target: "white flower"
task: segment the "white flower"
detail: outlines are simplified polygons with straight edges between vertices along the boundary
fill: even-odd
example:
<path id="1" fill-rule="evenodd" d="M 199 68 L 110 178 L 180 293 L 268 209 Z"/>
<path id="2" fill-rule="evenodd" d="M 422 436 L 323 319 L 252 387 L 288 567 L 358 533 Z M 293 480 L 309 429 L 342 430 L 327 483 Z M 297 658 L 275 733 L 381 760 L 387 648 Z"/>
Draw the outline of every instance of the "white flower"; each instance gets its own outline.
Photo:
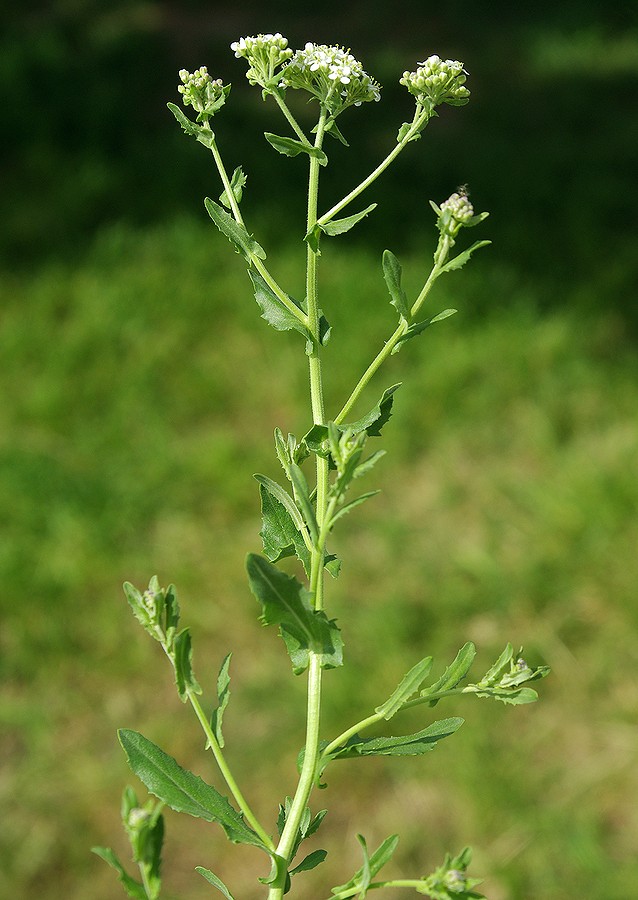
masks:
<path id="1" fill-rule="evenodd" d="M 330 112 L 334 115 L 351 105 L 360 105 L 363 101 L 380 100 L 380 86 L 366 74 L 361 63 L 348 51 L 338 46 L 318 45 L 308 41 L 303 50 L 297 51 L 282 72 L 281 86 L 307 90 L 315 97 L 328 106 Z M 336 91 L 336 85 L 345 86 L 344 90 Z"/>
<path id="2" fill-rule="evenodd" d="M 257 84 L 264 86 L 272 81 L 275 76 L 275 71 L 292 56 L 292 50 L 288 49 L 288 41 L 278 32 L 274 34 L 261 34 L 251 37 L 243 37 L 231 44 L 231 48 L 237 58 L 245 58 L 249 64 L 247 77 L 251 84 Z"/>

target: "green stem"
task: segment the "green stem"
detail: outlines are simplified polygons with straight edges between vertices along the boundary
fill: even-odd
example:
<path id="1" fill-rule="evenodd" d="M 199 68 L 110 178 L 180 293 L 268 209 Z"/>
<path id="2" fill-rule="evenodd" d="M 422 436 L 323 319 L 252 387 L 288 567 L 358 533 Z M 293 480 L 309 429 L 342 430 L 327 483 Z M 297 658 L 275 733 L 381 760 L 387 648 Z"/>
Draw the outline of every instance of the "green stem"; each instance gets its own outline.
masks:
<path id="1" fill-rule="evenodd" d="M 323 225 L 330 221 L 352 201 L 367 189 L 389 166 L 416 134 L 420 132 L 432 114 L 418 104 L 409 130 L 380 164 L 374 169 L 372 173 L 329 210 L 317 220 L 319 225 Z"/>
<path id="2" fill-rule="evenodd" d="M 436 261 L 419 295 L 410 310 L 409 320 L 402 319 L 395 331 L 365 371 L 341 410 L 334 420 L 336 425 L 342 423 L 376 372 L 391 354 L 396 346 L 407 330 L 428 296 L 445 263 L 449 250 L 449 238 L 441 236 L 435 257 Z"/>
<path id="3" fill-rule="evenodd" d="M 300 824 L 314 784 L 319 754 L 319 739 L 322 671 L 319 657 L 311 651 L 309 655 L 306 734 L 304 759 L 298 784 L 276 853 L 290 863 Z M 317 256 L 308 245 L 307 252 L 306 285 L 309 328 L 313 339 L 313 349 L 309 359 L 310 391 L 313 423 L 324 424 L 324 407 L 319 332 L 319 311 L 317 293 Z M 316 502 L 316 517 L 319 533 L 323 531 L 326 514 L 328 475 L 328 462 L 317 455 L 316 470 L 317 485 Z M 312 546 L 310 583 L 314 593 L 315 609 L 321 609 L 323 604 L 323 550 L 321 546 Z M 317 216 L 319 172 L 319 161 L 311 156 L 309 171 L 308 205 L 307 224 L 309 230 L 314 226 Z M 314 146 L 320 149 L 323 140 L 327 110 L 322 106 Z M 267 900 L 282 900 L 285 884 L 275 884 L 270 889 Z"/>
<path id="4" fill-rule="evenodd" d="M 271 93 L 291 127 L 302 143 L 307 144 L 309 143 L 306 136 L 287 106 L 283 98 L 275 91 L 271 91 Z"/>
<path id="5" fill-rule="evenodd" d="M 305 327 L 309 326 L 308 318 L 292 301 L 271 275 L 261 258 L 251 255 L 251 263 L 259 273 L 270 288 L 280 301 Z M 232 211 L 233 216 L 238 224 L 245 228 L 244 221 L 236 199 L 231 187 L 231 183 L 214 137 L 209 144 Z"/>

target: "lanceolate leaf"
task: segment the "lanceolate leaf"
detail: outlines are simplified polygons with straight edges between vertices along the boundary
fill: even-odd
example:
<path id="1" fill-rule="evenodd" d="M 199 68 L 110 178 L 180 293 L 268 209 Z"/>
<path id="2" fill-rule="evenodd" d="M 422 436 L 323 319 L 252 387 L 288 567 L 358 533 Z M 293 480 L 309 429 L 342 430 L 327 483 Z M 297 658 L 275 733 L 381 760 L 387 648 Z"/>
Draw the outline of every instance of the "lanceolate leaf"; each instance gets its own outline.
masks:
<path id="1" fill-rule="evenodd" d="M 451 259 L 445 265 L 441 267 L 440 273 L 452 271 L 462 268 L 476 250 L 491 244 L 492 242 L 488 240 L 481 241 L 478 241 L 473 244 L 467 249 Z"/>
<path id="2" fill-rule="evenodd" d="M 243 194 L 243 188 L 246 186 L 247 178 L 241 167 L 237 167 L 233 173 L 230 184 L 232 193 L 238 205 L 241 202 Z M 221 204 L 231 210 L 231 203 L 226 191 L 224 190 L 219 199 Z"/>
<path id="3" fill-rule="evenodd" d="M 194 869 L 207 880 L 211 884 L 217 888 L 228 900 L 234 900 L 234 898 L 227 887 L 212 871 L 200 866 L 198 866 Z"/>
<path id="4" fill-rule="evenodd" d="M 391 416 L 394 399 L 394 394 L 401 385 L 401 382 L 392 386 L 385 391 L 380 400 L 372 410 L 365 416 L 353 423 L 339 426 L 341 430 L 349 429 L 355 434 L 365 430 L 369 436 L 380 436 L 382 427 L 387 423 Z"/>
<path id="5" fill-rule="evenodd" d="M 434 749 L 438 741 L 454 733 L 464 722 L 463 718 L 454 717 L 435 722 L 421 731 L 407 735 L 370 738 L 362 738 L 356 735 L 348 741 L 347 745 L 331 754 L 329 758 L 334 759 L 341 759 L 368 756 L 386 755 L 391 756 L 421 755 Z"/>
<path id="6" fill-rule="evenodd" d="M 319 226 L 324 233 L 330 236 L 335 236 L 347 232 L 360 221 L 376 208 L 377 204 L 373 203 L 365 209 L 357 213 L 347 217 L 330 221 L 324 224 L 318 223 Z"/>
<path id="7" fill-rule="evenodd" d="M 282 487 L 267 476 L 255 473 L 254 477 L 262 487 L 282 504 L 290 516 L 296 528 L 300 531 L 306 530 L 306 528 L 302 514 L 290 496 Z"/>
<path id="8" fill-rule="evenodd" d="M 373 490 L 362 495 L 342 505 L 333 516 L 330 522 L 330 527 L 332 528 L 338 519 L 349 512 L 355 507 L 361 504 L 370 498 L 381 492 L 378 490 Z"/>
<path id="9" fill-rule="evenodd" d="M 190 120 L 177 105 L 169 102 L 167 106 L 174 116 L 177 121 L 184 131 L 186 133 L 197 138 L 201 130 L 201 126 L 198 125 Z"/>
<path id="10" fill-rule="evenodd" d="M 288 509 L 264 484 L 260 484 L 260 493 L 262 509 L 262 526 L 260 533 L 266 557 L 272 562 L 276 562 L 280 559 L 296 554 L 304 566 L 307 575 L 310 571 L 310 552 Z M 286 495 L 292 505 L 292 500 Z M 296 515 L 301 516 L 297 510 Z"/>
<path id="11" fill-rule="evenodd" d="M 280 136 L 266 132 L 264 135 L 268 142 L 281 154 L 291 157 L 295 157 L 301 153 L 305 153 L 318 160 L 320 165 L 326 166 L 328 162 L 328 158 L 323 150 L 316 148 L 309 143 L 305 143 L 288 137 Z"/>
<path id="12" fill-rule="evenodd" d="M 442 676 L 433 684 L 420 692 L 420 696 L 426 697 L 436 693 L 453 689 L 466 677 L 476 654 L 476 648 L 472 642 L 467 642 L 459 651 L 454 661 L 445 670 Z M 429 704 L 433 707 L 439 700 L 435 699 Z"/>
<path id="13" fill-rule="evenodd" d="M 383 841 L 374 853 L 370 856 L 368 852 L 366 842 L 362 835 L 356 835 L 363 851 L 364 864 L 347 883 L 337 886 L 331 890 L 335 896 L 335 900 L 342 897 L 353 897 L 352 891 L 356 889 L 358 897 L 366 896 L 368 886 L 372 880 L 381 869 L 390 859 L 395 852 L 399 840 L 398 835 L 392 835 Z"/>
<path id="14" fill-rule="evenodd" d="M 175 636 L 173 654 L 175 669 L 175 680 L 180 698 L 183 702 L 187 701 L 189 694 L 201 694 L 202 690 L 196 679 L 192 670 L 192 649 L 190 633 L 188 629 L 184 629 Z"/>
<path id="15" fill-rule="evenodd" d="M 292 875 L 305 871 L 310 871 L 324 861 L 327 855 L 327 850 L 319 849 L 312 852 L 303 859 L 298 865 L 291 869 L 289 874 Z"/>
<path id="16" fill-rule="evenodd" d="M 374 710 L 381 715 L 387 720 L 394 716 L 410 698 L 414 694 L 418 691 L 422 683 L 428 675 L 432 666 L 432 656 L 425 658 L 415 665 L 405 676 L 387 701 Z"/>
<path id="17" fill-rule="evenodd" d="M 262 311 L 262 317 L 274 328 L 279 331 L 296 330 L 303 334 L 306 339 L 310 341 L 310 333 L 301 320 L 278 298 L 260 274 L 250 269 L 248 273 L 253 285 L 255 299 Z M 298 306 L 293 300 L 289 298 L 291 305 Z"/>
<path id="18" fill-rule="evenodd" d="M 247 568 L 251 590 L 262 606 L 262 621 L 265 625 L 278 624 L 297 674 L 306 668 L 309 660 L 309 650 L 320 656 L 322 666 L 327 668 L 342 665 L 342 643 L 339 630 L 333 620 L 328 620 L 324 612 L 314 611 L 310 604 L 310 594 L 297 579 L 281 572 L 266 559 L 255 554 L 248 554 Z"/>
<path id="19" fill-rule="evenodd" d="M 447 309 L 427 319 L 410 326 L 402 336 L 398 339 L 396 344 L 392 351 L 393 354 L 399 351 L 403 343 L 421 333 L 427 328 L 433 324 L 449 317 L 456 313 L 457 309 Z"/>
<path id="20" fill-rule="evenodd" d="M 390 251 L 386 249 L 383 254 L 382 261 L 384 278 L 391 297 L 391 303 L 397 310 L 401 318 L 407 321 L 410 313 L 407 297 L 401 285 L 402 268 L 396 256 Z"/>
<path id="21" fill-rule="evenodd" d="M 243 226 L 238 224 L 232 216 L 218 204 L 209 198 L 205 198 L 205 206 L 211 218 L 219 229 L 228 239 L 239 253 L 251 264 L 253 257 L 266 258 L 266 254 L 263 249 L 246 230 Z"/>
<path id="22" fill-rule="evenodd" d="M 126 754 L 130 768 L 142 781 L 149 791 L 173 809 L 210 822 L 219 822 L 230 840 L 236 843 L 244 843 L 266 849 L 259 837 L 244 821 L 242 817 L 215 788 L 207 784 L 198 776 L 183 768 L 170 756 L 138 732 L 122 729 L 117 734 Z"/>
<path id="23" fill-rule="evenodd" d="M 145 889 L 142 884 L 131 877 L 126 871 L 115 854 L 110 848 L 98 847 L 92 847 L 92 851 L 110 865 L 118 874 L 119 879 L 123 886 L 128 896 L 134 900 L 147 900 L 148 896 Z"/>
<path id="24" fill-rule="evenodd" d="M 221 665 L 217 681 L 217 688 L 218 704 L 217 708 L 213 710 L 211 722 L 215 736 L 220 747 L 224 747 L 224 740 L 222 730 L 223 715 L 230 699 L 230 682 L 229 667 L 232 654 L 228 652 Z"/>

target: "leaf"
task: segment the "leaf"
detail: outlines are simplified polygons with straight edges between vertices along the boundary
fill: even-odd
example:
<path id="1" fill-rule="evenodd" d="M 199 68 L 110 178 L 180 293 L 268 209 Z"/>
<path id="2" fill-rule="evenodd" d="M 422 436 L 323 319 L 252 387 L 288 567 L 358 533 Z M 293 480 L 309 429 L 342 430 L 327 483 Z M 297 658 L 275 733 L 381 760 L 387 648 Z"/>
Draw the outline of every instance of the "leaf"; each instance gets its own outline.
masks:
<path id="1" fill-rule="evenodd" d="M 310 341 L 310 333 L 301 320 L 289 309 L 282 302 L 272 290 L 260 274 L 249 269 L 248 274 L 253 284 L 255 299 L 262 311 L 262 317 L 274 328 L 279 331 L 296 330 L 303 334 L 306 339 Z M 302 312 L 293 299 L 289 298 L 290 302 Z"/>
<path id="2" fill-rule="evenodd" d="M 442 676 L 432 685 L 420 692 L 420 697 L 426 697 L 432 694 L 453 689 L 465 678 L 471 666 L 476 654 L 476 648 L 472 642 L 467 642 L 459 651 L 455 659 L 445 670 Z M 439 699 L 432 700 L 429 706 L 435 706 Z"/>
<path id="3" fill-rule="evenodd" d="M 276 562 L 280 559 L 296 554 L 302 563 L 308 576 L 310 572 L 311 556 L 301 533 L 296 526 L 288 509 L 277 497 L 272 494 L 264 484 L 260 484 L 260 492 L 262 511 L 262 527 L 260 531 L 265 554 L 270 562 Z M 299 512 L 295 506 L 296 514 L 304 527 L 303 521 Z M 293 502 L 283 489 L 281 489 L 292 505 Z"/>
<path id="4" fill-rule="evenodd" d="M 126 871 L 113 851 L 109 848 L 96 846 L 91 848 L 91 851 L 101 858 L 117 871 L 120 881 L 129 897 L 135 900 L 147 900 L 148 895 L 143 885 L 130 876 Z"/>
<path id="5" fill-rule="evenodd" d="M 302 862 L 290 870 L 289 874 L 292 875 L 305 871 L 309 871 L 313 869 L 323 862 L 327 855 L 327 850 L 319 849 L 312 852 L 303 859 Z"/>
<path id="6" fill-rule="evenodd" d="M 218 228 L 234 246 L 237 252 L 244 256 L 248 263 L 252 263 L 252 258 L 257 257 L 263 259 L 267 256 L 263 249 L 246 230 L 243 226 L 238 224 L 232 216 L 216 203 L 207 197 L 204 202 L 207 211 Z"/>
<path id="7" fill-rule="evenodd" d="M 338 519 L 349 512 L 355 507 L 366 501 L 368 499 L 380 493 L 380 490 L 374 490 L 364 494 L 341 506 L 333 516 L 330 522 L 330 528 L 332 528 Z"/>
<path id="8" fill-rule="evenodd" d="M 319 531 L 314 510 L 310 501 L 309 488 L 305 477 L 300 467 L 293 462 L 290 467 L 290 475 L 295 492 L 295 497 L 296 501 L 299 506 L 305 522 L 308 528 L 312 542 L 316 547 L 319 536 Z"/>
<path id="9" fill-rule="evenodd" d="M 190 694 L 201 694 L 202 690 L 196 679 L 192 670 L 192 649 L 190 633 L 188 627 L 176 635 L 174 643 L 172 656 L 175 667 L 175 681 L 181 701 L 186 702 Z"/>
<path id="10" fill-rule="evenodd" d="M 401 349 L 401 345 L 406 341 L 418 335 L 431 325 L 439 321 L 441 321 L 451 316 L 458 311 L 455 309 L 446 309 L 441 312 L 418 323 L 411 325 L 401 337 L 397 341 L 395 346 L 392 351 L 392 354 L 396 353 Z"/>
<path id="11" fill-rule="evenodd" d="M 330 118 L 327 123 L 325 128 L 325 132 L 330 135 L 344 145 L 344 146 L 349 147 L 349 144 L 337 126 L 334 118 Z M 315 130 L 313 128 L 313 133 Z"/>
<path id="12" fill-rule="evenodd" d="M 326 223 L 317 222 L 317 224 L 322 231 L 329 236 L 335 236 L 347 232 L 360 221 L 376 208 L 377 204 L 373 203 L 365 209 L 360 212 L 344 218 L 338 219 L 334 219 Z"/>
<path id="13" fill-rule="evenodd" d="M 228 653 L 224 659 L 220 668 L 217 681 L 217 688 L 218 706 L 212 713 L 211 724 L 219 747 L 223 748 L 225 744 L 222 731 L 222 723 L 224 713 L 230 698 L 230 692 L 229 688 L 230 682 L 229 667 L 232 653 Z"/>
<path id="14" fill-rule="evenodd" d="M 234 897 L 224 883 L 211 871 L 201 866 L 198 866 L 194 869 L 207 880 L 211 884 L 217 888 L 228 900 L 234 900 Z"/>
<path id="15" fill-rule="evenodd" d="M 394 399 L 394 394 L 401 385 L 401 383 L 397 383 L 386 390 L 376 405 L 370 412 L 360 419 L 353 423 L 339 426 L 340 430 L 351 430 L 354 435 L 364 430 L 370 436 L 380 436 L 382 427 L 387 423 L 391 416 Z"/>
<path id="16" fill-rule="evenodd" d="M 292 661 L 294 670 L 297 675 L 308 666 L 310 650 L 319 656 L 322 667 L 331 668 L 342 664 L 342 642 L 339 630 L 333 620 L 328 620 L 324 612 L 313 610 L 310 605 L 310 594 L 297 579 L 281 572 L 266 559 L 255 554 L 248 554 L 247 568 L 251 591 L 262 606 L 262 621 L 264 625 L 278 624 Z"/>
<path id="17" fill-rule="evenodd" d="M 231 178 L 230 184 L 232 193 L 238 205 L 241 202 L 244 188 L 247 182 L 247 177 L 240 166 L 235 169 Z M 224 190 L 219 199 L 221 204 L 231 210 L 231 203 L 226 190 Z"/>
<path id="18" fill-rule="evenodd" d="M 406 294 L 401 285 L 402 268 L 396 256 L 390 251 L 386 249 L 383 254 L 382 260 L 383 272 L 387 287 L 391 297 L 391 303 L 397 310 L 401 319 L 408 321 L 410 314 L 410 310 Z"/>
<path id="19" fill-rule="evenodd" d="M 118 737 L 127 757 L 130 768 L 141 780 L 149 791 L 173 809 L 210 822 L 218 822 L 232 842 L 243 843 L 266 849 L 258 835 L 246 825 L 242 817 L 230 804 L 227 798 L 190 771 L 183 769 L 174 759 L 140 733 L 126 729 L 119 729 Z"/>
<path id="20" fill-rule="evenodd" d="M 433 658 L 430 656 L 423 659 L 409 670 L 395 690 L 385 703 L 384 703 L 374 710 L 388 720 L 398 712 L 402 707 L 419 688 L 431 670 Z"/>
<path id="21" fill-rule="evenodd" d="M 434 749 L 438 741 L 456 732 L 464 722 L 463 718 L 454 717 L 437 721 L 421 731 L 412 734 L 396 736 L 369 738 L 362 738 L 356 735 L 343 747 L 330 754 L 329 759 L 338 759 L 353 758 L 363 756 L 410 756 L 421 755 Z"/>
<path id="22" fill-rule="evenodd" d="M 323 150 L 315 147 L 311 144 L 302 142 L 288 137 L 280 136 L 266 132 L 264 136 L 274 149 L 280 153 L 289 157 L 295 157 L 301 153 L 305 153 L 318 160 L 320 165 L 326 166 L 328 162 L 328 158 Z"/>
<path id="23" fill-rule="evenodd" d="M 126 581 L 123 585 L 124 592 L 135 617 L 149 634 L 157 640 L 160 638 L 154 628 L 154 620 L 149 610 L 144 603 L 142 594 L 135 586 Z"/>
<path id="24" fill-rule="evenodd" d="M 515 690 L 503 688 L 479 688 L 475 685 L 468 685 L 463 691 L 463 693 L 472 693 L 481 698 L 485 698 L 494 699 L 503 703 L 513 705 L 522 705 L 538 701 L 538 693 L 532 688 L 525 687 Z"/>
<path id="25" fill-rule="evenodd" d="M 288 513 L 298 531 L 302 532 L 306 530 L 306 526 L 302 514 L 289 494 L 277 483 L 267 476 L 255 473 L 254 477 L 262 487 L 282 504 Z"/>
<path id="26" fill-rule="evenodd" d="M 366 891 L 372 879 L 390 859 L 394 853 L 399 842 L 399 838 L 397 834 L 387 837 L 372 855 L 368 854 L 367 845 L 362 835 L 356 835 L 362 848 L 364 857 L 364 865 L 358 870 L 350 881 L 332 889 L 332 893 L 339 896 L 353 897 L 352 890 Z"/>
<path id="27" fill-rule="evenodd" d="M 473 253 L 480 248 L 490 245 L 492 242 L 488 240 L 475 242 L 467 249 L 451 259 L 440 269 L 440 274 L 462 268 L 468 261 Z"/>
<path id="28" fill-rule="evenodd" d="M 411 129 L 414 123 L 408 122 L 404 122 L 401 126 L 398 132 L 397 137 L 397 142 L 400 143 L 403 141 Z M 411 137 L 409 142 L 414 141 L 420 139 L 421 135 L 420 132 L 417 132 Z"/>
<path id="29" fill-rule="evenodd" d="M 177 121 L 184 131 L 186 133 L 197 138 L 202 130 L 201 126 L 198 125 L 190 120 L 176 104 L 169 102 L 167 106 L 174 116 Z"/>

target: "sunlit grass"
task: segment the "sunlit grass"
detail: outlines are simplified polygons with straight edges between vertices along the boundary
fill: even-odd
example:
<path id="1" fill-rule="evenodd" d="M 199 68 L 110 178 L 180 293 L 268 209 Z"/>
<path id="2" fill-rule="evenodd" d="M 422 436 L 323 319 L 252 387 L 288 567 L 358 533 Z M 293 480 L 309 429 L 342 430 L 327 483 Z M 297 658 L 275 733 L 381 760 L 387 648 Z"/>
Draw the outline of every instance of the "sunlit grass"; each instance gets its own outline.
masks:
<path id="1" fill-rule="evenodd" d="M 637 365 L 617 320 L 603 314 L 583 321 L 575 308 L 540 317 L 533 311 L 533 289 L 517 287 L 497 261 L 442 283 L 431 311 L 454 305 L 462 311 L 402 349 L 369 392 L 370 406 L 388 385 L 402 381 L 385 444 L 390 452 L 371 477 L 384 493 L 345 519 L 333 547 L 346 561 L 330 602 L 346 637 L 347 667 L 327 674 L 326 736 L 377 705 L 415 660 L 431 652 L 442 667 L 466 639 L 475 640 L 486 666 L 507 640 L 524 643 L 531 662 L 553 666 L 537 706 L 508 709 L 468 700 L 445 711 L 469 719 L 457 736 L 430 756 L 401 765 L 380 761 L 335 763 L 325 801 L 331 811 L 317 842 L 330 851 L 327 864 L 308 877 L 308 899 L 316 900 L 359 865 L 354 833 L 363 831 L 372 845 L 398 829 L 402 835 L 396 868 L 423 874 L 446 852 L 473 842 L 489 899 L 626 900 L 638 880 L 634 849 L 638 833 L 635 716 L 638 506 Z M 125 852 L 118 822 L 119 791 L 130 778 L 113 732 L 120 726 L 137 728 L 206 777 L 215 779 L 195 724 L 177 699 L 167 666 L 130 616 L 119 587 L 125 578 L 142 584 L 154 573 L 178 585 L 185 622 L 193 626 L 197 677 L 210 691 L 221 659 L 233 649 L 233 695 L 227 716 L 228 755 L 247 780 L 246 791 L 265 820 L 273 822 L 276 804 L 294 787 L 294 758 L 302 742 L 304 681 L 290 678 L 287 658 L 273 629 L 262 634 L 243 570 L 245 552 L 259 549 L 258 495 L 252 472 L 276 473 L 270 441 L 273 427 L 304 433 L 306 372 L 296 370 L 296 336 L 275 334 L 261 322 L 240 262 L 212 230 L 186 221 L 142 234 L 112 231 L 77 266 L 54 266 L 8 283 L 3 328 L 0 476 L 3 683 L 0 707 L 6 738 L 1 794 L 5 804 L 0 895 L 73 899 L 117 897 L 114 875 L 87 851 L 92 844 L 112 844 Z M 325 250 L 324 306 L 336 332 L 328 349 L 328 400 L 337 409 L 346 386 L 368 361 L 352 331 L 351 307 L 366 304 L 364 327 L 378 347 L 394 327 L 379 261 L 359 252 L 350 257 L 337 241 Z M 211 892 L 191 869 L 210 864 L 243 900 L 258 898 L 251 851 L 228 847 L 205 826 L 168 816 L 167 897 L 202 898 Z M 274 269 L 294 286 L 302 276 L 291 250 Z M 418 288 L 418 259 L 403 259 L 406 282 Z M 370 650 L 382 642 L 382 663 L 369 667 Z M 255 772 L 265 745 L 272 750 L 261 774 Z"/>

